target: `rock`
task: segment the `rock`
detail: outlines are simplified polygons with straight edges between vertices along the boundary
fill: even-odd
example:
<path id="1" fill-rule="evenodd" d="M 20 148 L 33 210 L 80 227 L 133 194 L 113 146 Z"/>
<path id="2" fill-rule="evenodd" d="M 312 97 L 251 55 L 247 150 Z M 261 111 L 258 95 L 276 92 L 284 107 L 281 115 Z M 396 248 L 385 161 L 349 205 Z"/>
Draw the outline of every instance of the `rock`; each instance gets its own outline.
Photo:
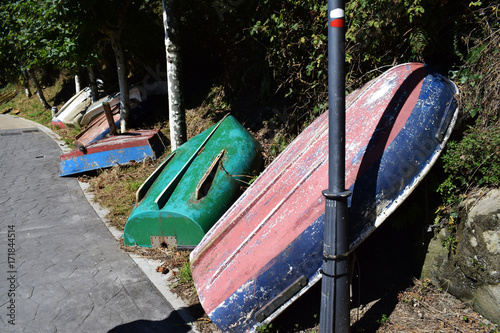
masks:
<path id="1" fill-rule="evenodd" d="M 490 320 L 495 323 L 500 323 L 500 284 L 494 285 L 489 285 L 485 284 L 477 289 L 475 296 L 474 306 L 476 310 L 486 318 Z"/>
<path id="2" fill-rule="evenodd" d="M 485 317 L 496 323 L 500 323 L 500 189 L 480 191 L 462 203 L 459 227 L 455 236 L 457 243 L 456 251 L 450 252 L 441 245 L 449 236 L 447 230 L 443 229 L 431 240 L 422 271 L 422 278 L 428 278 L 442 287 L 450 293 L 464 301 L 471 302 L 474 308 Z"/>
<path id="3" fill-rule="evenodd" d="M 456 254 L 458 263 L 466 276 L 473 280 L 492 285 L 500 283 L 500 190 L 492 190 L 482 196 L 470 198 L 463 204 L 464 208 L 461 215 L 461 220 L 465 222 L 460 224 L 460 228 L 457 237 L 459 241 Z"/>

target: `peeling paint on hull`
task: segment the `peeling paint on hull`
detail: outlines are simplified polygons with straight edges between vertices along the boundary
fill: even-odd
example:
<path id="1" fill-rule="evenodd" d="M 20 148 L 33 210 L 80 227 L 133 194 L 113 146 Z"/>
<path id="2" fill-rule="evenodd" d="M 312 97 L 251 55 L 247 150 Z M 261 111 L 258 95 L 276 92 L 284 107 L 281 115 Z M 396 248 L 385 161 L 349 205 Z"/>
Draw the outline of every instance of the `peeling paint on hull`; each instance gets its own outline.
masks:
<path id="1" fill-rule="evenodd" d="M 191 254 L 191 270 L 201 303 L 210 318 L 223 331 L 252 331 L 261 323 L 255 319 L 255 314 L 301 276 L 306 277 L 309 284 L 263 321 L 271 320 L 320 279 L 319 271 L 322 266 L 322 258 L 324 223 L 324 198 L 321 191 L 327 188 L 328 152 L 328 117 L 326 112 L 309 126 L 265 171 L 215 225 Z M 429 67 L 415 62 L 394 67 L 346 98 L 346 185 L 353 193 L 348 202 L 350 218 L 349 234 L 351 250 L 356 247 L 390 215 L 412 191 L 433 165 L 448 139 L 457 116 L 456 86 Z"/>
<path id="2" fill-rule="evenodd" d="M 60 176 L 67 176 L 93 170 L 110 167 L 117 164 L 124 164 L 133 160 L 138 162 L 148 157 L 155 158 L 161 155 L 165 148 L 166 138 L 157 130 L 138 130 L 107 138 L 86 146 L 84 152 L 77 149 L 60 156 Z"/>

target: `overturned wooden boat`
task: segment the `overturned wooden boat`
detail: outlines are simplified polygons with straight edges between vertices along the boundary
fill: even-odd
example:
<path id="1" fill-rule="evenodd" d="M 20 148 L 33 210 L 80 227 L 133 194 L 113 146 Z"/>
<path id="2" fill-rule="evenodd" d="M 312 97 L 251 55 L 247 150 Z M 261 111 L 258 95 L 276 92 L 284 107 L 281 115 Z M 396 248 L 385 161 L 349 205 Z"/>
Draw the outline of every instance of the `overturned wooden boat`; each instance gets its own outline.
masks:
<path id="1" fill-rule="evenodd" d="M 201 304 L 210 318 L 222 331 L 248 332 L 273 319 L 321 278 L 324 232 L 325 204 L 322 192 L 328 185 L 328 117 L 326 112 L 301 133 L 219 220 L 190 255 L 191 271 Z M 349 230 L 350 250 L 354 249 L 384 221 L 407 197 L 432 167 L 448 140 L 457 116 L 457 87 L 430 67 L 416 62 L 395 67 L 346 97 L 346 187 L 353 192 L 349 200 Z"/>
<path id="2" fill-rule="evenodd" d="M 141 161 L 148 157 L 154 159 L 158 158 L 162 154 L 166 147 L 168 141 L 160 131 L 156 130 L 139 130 L 128 132 L 103 139 L 60 156 L 60 176 L 65 176 L 79 174 L 85 172 L 111 167 L 118 164 L 125 164 L 131 161 Z"/>
<path id="3" fill-rule="evenodd" d="M 149 247 L 162 245 L 176 247 L 194 247 L 218 219 L 242 193 L 242 187 L 251 179 L 248 177 L 259 171 L 262 165 L 261 147 L 255 139 L 233 116 L 229 115 L 207 130 L 196 136 L 171 153 L 137 191 L 137 202 L 125 226 L 124 233 L 124 244 Z"/>
<path id="4" fill-rule="evenodd" d="M 119 106 L 121 94 L 118 92 L 104 97 L 89 106 L 85 113 L 80 117 L 77 120 L 81 126 L 89 125 L 93 120 L 105 112 L 102 105 L 106 101 L 112 109 L 116 106 Z M 134 103 L 138 103 L 144 101 L 147 97 L 142 91 L 139 87 L 134 87 L 129 90 L 129 99 Z"/>
<path id="5" fill-rule="evenodd" d="M 75 138 L 74 145 L 78 148 L 85 147 L 106 137 L 110 134 L 110 124 L 106 118 L 105 114 L 101 113 L 88 125 L 86 129 L 79 133 Z M 119 105 L 116 105 L 111 109 L 112 117 L 116 127 L 119 128 L 121 122 Z"/>
<path id="6" fill-rule="evenodd" d="M 74 95 L 71 99 L 66 102 L 56 114 L 52 121 L 52 126 L 61 128 L 65 128 L 68 126 L 77 126 L 80 124 L 74 121 L 80 114 L 84 113 L 91 104 L 91 92 L 89 87 L 86 87 Z"/>

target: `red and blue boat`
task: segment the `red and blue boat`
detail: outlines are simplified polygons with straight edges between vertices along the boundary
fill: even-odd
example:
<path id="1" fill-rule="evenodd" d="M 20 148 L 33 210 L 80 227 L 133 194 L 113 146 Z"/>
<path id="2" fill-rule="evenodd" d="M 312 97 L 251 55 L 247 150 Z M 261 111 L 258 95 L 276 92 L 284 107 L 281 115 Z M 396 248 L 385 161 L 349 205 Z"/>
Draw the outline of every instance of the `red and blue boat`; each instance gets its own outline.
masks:
<path id="1" fill-rule="evenodd" d="M 250 332 L 273 319 L 321 278 L 324 232 L 325 204 L 322 192 L 328 185 L 328 114 L 324 113 L 300 134 L 218 221 L 190 255 L 191 271 L 201 304 L 212 321 L 224 332 Z M 353 193 L 348 201 L 350 222 L 349 229 L 350 250 L 354 250 L 370 234 L 405 200 L 434 164 L 447 142 L 457 117 L 456 85 L 428 66 L 415 62 L 394 67 L 346 97 L 346 187 Z"/>
<path id="2" fill-rule="evenodd" d="M 154 159 L 158 158 L 163 152 L 168 141 L 159 130 L 136 130 L 113 136 L 108 137 L 67 153 L 60 156 L 60 176 L 65 176 L 79 174 L 85 172 L 111 167 L 118 164 L 125 164 L 131 161 L 139 162 L 148 157 Z"/>

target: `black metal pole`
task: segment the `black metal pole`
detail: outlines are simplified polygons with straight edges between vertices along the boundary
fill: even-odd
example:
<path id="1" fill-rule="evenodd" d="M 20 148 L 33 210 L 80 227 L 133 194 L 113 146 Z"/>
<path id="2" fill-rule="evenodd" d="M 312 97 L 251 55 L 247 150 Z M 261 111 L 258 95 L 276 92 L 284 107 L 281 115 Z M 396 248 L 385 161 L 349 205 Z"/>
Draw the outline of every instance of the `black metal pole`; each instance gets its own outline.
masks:
<path id="1" fill-rule="evenodd" d="M 325 197 L 325 224 L 321 305 L 320 318 L 320 333 L 334 332 L 340 333 L 349 332 L 350 328 L 350 312 L 349 299 L 350 293 L 348 272 L 349 246 L 347 237 L 348 225 L 347 199 L 351 193 L 345 189 L 345 74 L 344 66 L 345 60 L 345 0 L 328 0 L 328 43 L 329 126 L 329 180 L 328 189 L 322 192 Z"/>

